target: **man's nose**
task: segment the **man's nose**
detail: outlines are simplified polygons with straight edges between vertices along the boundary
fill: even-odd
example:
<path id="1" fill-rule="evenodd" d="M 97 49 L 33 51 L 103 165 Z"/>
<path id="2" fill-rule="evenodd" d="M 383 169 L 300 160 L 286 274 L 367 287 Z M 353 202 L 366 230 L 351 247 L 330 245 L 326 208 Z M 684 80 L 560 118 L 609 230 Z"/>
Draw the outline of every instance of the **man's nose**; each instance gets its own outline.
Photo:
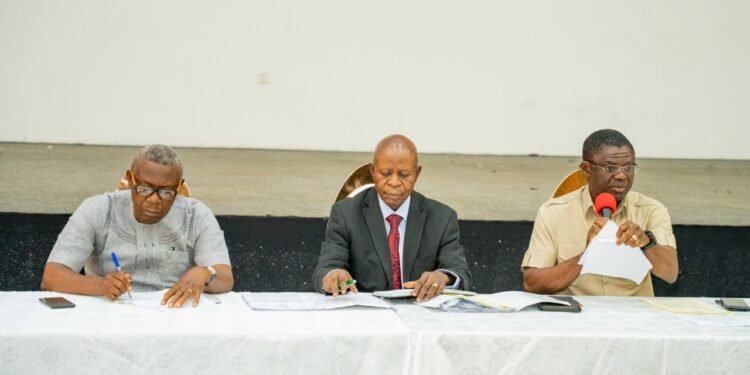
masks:
<path id="1" fill-rule="evenodd" d="M 154 191 L 151 195 L 146 198 L 146 201 L 153 204 L 159 204 L 161 201 L 161 199 L 158 194 L 158 191 Z"/>
<path id="2" fill-rule="evenodd" d="M 398 178 L 398 174 L 392 174 L 388 179 L 387 181 L 388 185 L 393 186 L 400 186 L 401 182 L 399 176 Z"/>

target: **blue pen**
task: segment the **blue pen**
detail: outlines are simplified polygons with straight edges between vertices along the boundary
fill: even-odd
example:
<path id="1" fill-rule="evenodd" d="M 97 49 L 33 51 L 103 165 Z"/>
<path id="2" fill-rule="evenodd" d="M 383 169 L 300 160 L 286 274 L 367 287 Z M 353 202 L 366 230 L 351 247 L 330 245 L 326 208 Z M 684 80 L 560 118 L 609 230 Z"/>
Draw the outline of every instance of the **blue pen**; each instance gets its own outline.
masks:
<path id="1" fill-rule="evenodd" d="M 115 266 L 116 270 L 122 273 L 123 272 L 121 268 L 117 257 L 115 251 L 111 252 L 111 256 Z M 132 300 L 132 296 L 130 293 L 130 291 L 126 291 L 131 300 Z"/>

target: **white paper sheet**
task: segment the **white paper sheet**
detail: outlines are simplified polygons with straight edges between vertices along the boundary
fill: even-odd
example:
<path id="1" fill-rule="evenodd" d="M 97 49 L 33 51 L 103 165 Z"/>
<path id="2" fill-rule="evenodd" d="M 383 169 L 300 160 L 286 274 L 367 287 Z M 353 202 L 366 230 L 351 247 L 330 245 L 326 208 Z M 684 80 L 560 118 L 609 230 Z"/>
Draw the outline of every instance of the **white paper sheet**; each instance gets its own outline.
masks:
<path id="1" fill-rule="evenodd" d="M 663 297 L 649 297 L 647 298 L 641 298 L 642 301 L 653 305 L 662 310 L 675 314 L 704 315 L 730 315 L 731 313 L 723 308 L 712 302 L 706 301 L 700 298 L 685 298 Z"/>
<path id="2" fill-rule="evenodd" d="M 206 309 L 215 307 L 221 304 L 221 300 L 216 296 L 206 294 L 202 294 L 198 306 L 192 307 L 193 302 L 192 298 L 187 299 L 181 308 L 169 308 L 168 305 L 161 305 L 161 301 L 167 290 L 153 292 L 131 292 L 132 299 L 126 294 L 120 296 L 115 302 L 116 304 L 163 312 L 174 310 L 177 311 L 183 310 Z"/>
<path id="3" fill-rule="evenodd" d="M 242 293 L 242 296 L 249 308 L 256 310 L 326 310 L 357 306 L 373 307 L 380 308 L 391 308 L 390 304 L 376 297 L 369 293 L 349 293 L 335 297 L 325 295 L 317 293 Z"/>
<path id="4" fill-rule="evenodd" d="M 583 266 L 581 274 L 585 274 L 589 273 L 613 277 L 627 278 L 638 284 L 642 282 L 652 266 L 640 248 L 633 248 L 623 244 L 616 246 L 616 234 L 619 227 L 616 223 L 609 221 L 593 239 L 585 251 L 579 262 Z"/>
<path id="5" fill-rule="evenodd" d="M 409 298 L 413 297 L 412 295 L 413 289 L 407 289 L 398 289 L 382 291 L 377 291 L 373 292 L 373 296 L 384 298 Z M 444 289 L 441 294 L 448 295 L 465 295 L 470 296 L 478 294 L 472 291 L 468 291 L 456 289 Z"/>

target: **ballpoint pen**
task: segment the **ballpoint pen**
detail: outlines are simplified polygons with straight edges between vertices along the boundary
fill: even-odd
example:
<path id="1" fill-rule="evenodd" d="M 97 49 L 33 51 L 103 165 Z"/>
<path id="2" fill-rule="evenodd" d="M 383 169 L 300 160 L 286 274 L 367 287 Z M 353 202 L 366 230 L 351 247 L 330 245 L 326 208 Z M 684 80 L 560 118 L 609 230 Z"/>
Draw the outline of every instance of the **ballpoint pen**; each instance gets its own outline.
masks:
<path id="1" fill-rule="evenodd" d="M 355 285 L 357 282 L 357 281 L 353 279 L 350 279 L 345 281 L 344 285 L 349 286 Z M 337 283 L 336 286 L 339 289 L 341 289 L 342 285 L 341 283 Z M 327 293 L 333 293 L 328 291 L 327 291 L 324 287 L 322 290 L 322 292 Z"/>
<path id="2" fill-rule="evenodd" d="M 111 256 L 114 263 L 115 267 L 117 271 L 122 273 L 123 272 L 121 268 L 117 257 L 115 251 L 111 252 Z M 132 300 L 132 296 L 129 290 L 126 291 L 131 300 Z"/>
<path id="3" fill-rule="evenodd" d="M 356 284 L 357 282 L 357 281 L 353 279 L 350 279 L 345 282 L 346 287 L 347 286 L 350 286 Z M 341 288 L 341 283 L 338 283 L 337 286 L 339 288 Z"/>

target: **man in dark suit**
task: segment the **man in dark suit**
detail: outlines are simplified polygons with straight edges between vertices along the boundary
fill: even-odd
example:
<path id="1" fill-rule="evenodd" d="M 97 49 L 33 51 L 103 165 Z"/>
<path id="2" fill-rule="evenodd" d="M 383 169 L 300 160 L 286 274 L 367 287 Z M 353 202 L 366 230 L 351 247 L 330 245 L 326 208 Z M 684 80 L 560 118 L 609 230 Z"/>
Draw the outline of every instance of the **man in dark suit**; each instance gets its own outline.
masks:
<path id="1" fill-rule="evenodd" d="M 447 206 L 413 191 L 414 186 L 421 171 L 416 148 L 409 139 L 401 135 L 390 135 L 377 145 L 370 168 L 375 186 L 351 198 L 342 200 L 333 205 L 326 229 L 326 233 L 317 265 L 313 273 L 312 284 L 317 291 L 330 293 L 334 296 L 348 292 L 386 290 L 392 289 L 413 288 L 413 295 L 419 300 L 428 300 L 441 293 L 444 288 L 470 289 L 471 277 L 459 237 L 459 231 L 456 212 Z M 356 285 L 350 281 L 356 278 Z"/>

